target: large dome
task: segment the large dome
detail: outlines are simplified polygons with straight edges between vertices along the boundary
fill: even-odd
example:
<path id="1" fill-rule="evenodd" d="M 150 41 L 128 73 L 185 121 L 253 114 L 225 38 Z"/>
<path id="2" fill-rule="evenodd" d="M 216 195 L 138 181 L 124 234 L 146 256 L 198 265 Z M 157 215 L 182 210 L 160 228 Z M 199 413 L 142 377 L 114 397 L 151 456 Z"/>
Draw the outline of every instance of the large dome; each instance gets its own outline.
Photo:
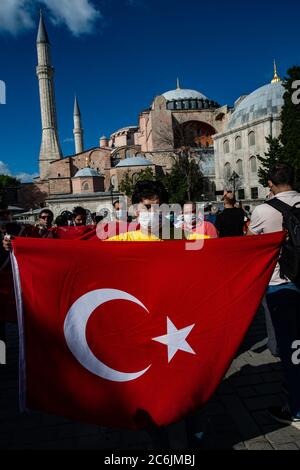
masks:
<path id="1" fill-rule="evenodd" d="M 285 88 L 283 87 L 282 82 L 268 84 L 256 90 L 246 97 L 237 107 L 230 119 L 228 126 L 229 129 L 237 128 L 244 125 L 264 118 L 271 115 L 276 116 L 280 115 L 281 109 L 284 103 L 283 96 L 285 92 Z"/>
<path id="2" fill-rule="evenodd" d="M 168 101 L 172 101 L 190 99 L 200 99 L 207 100 L 207 97 L 201 93 L 195 90 L 176 88 L 178 89 L 171 90 L 166 92 L 161 95 Z"/>

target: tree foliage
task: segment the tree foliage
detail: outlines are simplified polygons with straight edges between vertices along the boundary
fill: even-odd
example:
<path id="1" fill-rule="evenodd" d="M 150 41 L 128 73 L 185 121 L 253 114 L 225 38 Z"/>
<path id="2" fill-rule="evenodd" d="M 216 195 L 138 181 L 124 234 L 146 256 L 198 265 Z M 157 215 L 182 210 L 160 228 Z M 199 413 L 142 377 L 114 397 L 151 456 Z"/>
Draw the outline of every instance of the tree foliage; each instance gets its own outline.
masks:
<path id="1" fill-rule="evenodd" d="M 261 168 L 258 173 L 259 177 L 259 182 L 267 187 L 267 175 L 270 168 L 275 164 L 279 162 L 287 163 L 295 168 L 298 189 L 300 184 L 300 101 L 299 97 L 300 75 L 300 66 L 294 66 L 287 71 L 287 77 L 283 80 L 283 85 L 285 89 L 284 97 L 284 104 L 281 113 L 281 119 L 282 127 L 280 136 L 277 138 L 268 137 L 267 141 L 270 147 L 264 157 L 259 157 Z"/>
<path id="2" fill-rule="evenodd" d="M 137 181 L 146 180 L 156 180 L 156 178 L 153 172 L 152 168 L 148 167 L 146 168 L 134 173 L 132 173 L 128 170 L 123 177 L 119 185 L 119 188 L 120 192 L 125 194 L 126 196 L 131 197 L 133 193 L 134 187 Z"/>

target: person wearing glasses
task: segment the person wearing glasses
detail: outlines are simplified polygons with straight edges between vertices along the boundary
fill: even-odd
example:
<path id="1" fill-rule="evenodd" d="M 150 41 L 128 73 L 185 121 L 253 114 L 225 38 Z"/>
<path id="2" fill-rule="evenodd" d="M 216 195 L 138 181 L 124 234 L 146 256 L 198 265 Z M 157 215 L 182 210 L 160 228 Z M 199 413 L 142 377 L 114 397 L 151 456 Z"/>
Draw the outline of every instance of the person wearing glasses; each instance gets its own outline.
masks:
<path id="1" fill-rule="evenodd" d="M 36 238 L 55 238 L 55 233 L 52 229 L 54 215 L 52 211 L 48 209 L 42 209 L 40 213 L 39 212 L 39 217 L 38 222 L 34 225 L 20 226 L 20 231 L 18 236 Z M 12 249 L 11 238 L 12 240 L 13 236 L 7 232 L 4 238 L 2 243 L 4 250 L 9 251 Z"/>

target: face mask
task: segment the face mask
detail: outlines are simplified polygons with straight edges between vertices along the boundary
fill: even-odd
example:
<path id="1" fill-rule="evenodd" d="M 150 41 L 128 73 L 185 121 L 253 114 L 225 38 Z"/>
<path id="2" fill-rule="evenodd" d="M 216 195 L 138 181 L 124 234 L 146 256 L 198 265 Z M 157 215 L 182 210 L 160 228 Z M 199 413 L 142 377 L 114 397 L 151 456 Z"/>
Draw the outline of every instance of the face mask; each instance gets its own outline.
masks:
<path id="1" fill-rule="evenodd" d="M 116 218 L 119 219 L 125 219 L 126 215 L 126 211 L 124 210 L 116 210 L 115 213 Z"/>
<path id="2" fill-rule="evenodd" d="M 186 225 L 192 225 L 196 223 L 196 215 L 194 214 L 185 214 L 184 217 L 184 221 Z"/>
<path id="3" fill-rule="evenodd" d="M 147 231 L 151 230 L 152 233 L 156 234 L 158 231 L 161 224 L 161 221 L 160 214 L 156 212 L 141 212 L 139 215 L 139 222 L 141 229 L 147 230 Z"/>

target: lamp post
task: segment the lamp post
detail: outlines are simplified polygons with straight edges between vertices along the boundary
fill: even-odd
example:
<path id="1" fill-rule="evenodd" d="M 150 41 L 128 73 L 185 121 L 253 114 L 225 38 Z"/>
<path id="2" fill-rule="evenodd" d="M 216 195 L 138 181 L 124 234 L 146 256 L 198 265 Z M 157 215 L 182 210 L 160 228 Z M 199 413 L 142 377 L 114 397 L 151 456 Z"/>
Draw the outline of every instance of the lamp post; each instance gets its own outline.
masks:
<path id="1" fill-rule="evenodd" d="M 236 180 L 240 179 L 239 178 L 239 176 L 234 170 L 230 178 L 229 179 L 230 183 L 231 181 L 233 185 L 233 194 L 235 198 L 236 186 Z"/>
<path id="2" fill-rule="evenodd" d="M 110 182 L 109 190 L 111 195 L 111 203 L 113 207 L 113 202 L 114 202 L 113 198 L 114 186 L 112 183 L 111 179 Z"/>

